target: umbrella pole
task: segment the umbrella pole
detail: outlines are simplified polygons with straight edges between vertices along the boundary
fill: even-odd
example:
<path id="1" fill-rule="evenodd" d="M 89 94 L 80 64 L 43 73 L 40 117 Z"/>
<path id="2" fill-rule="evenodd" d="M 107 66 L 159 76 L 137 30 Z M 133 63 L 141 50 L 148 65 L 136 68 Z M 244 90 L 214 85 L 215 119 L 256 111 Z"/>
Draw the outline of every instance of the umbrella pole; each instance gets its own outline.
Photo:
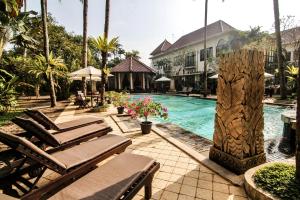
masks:
<path id="1" fill-rule="evenodd" d="M 90 77 L 91 89 L 91 107 L 93 107 L 93 100 L 92 87 L 92 82 L 91 75 L 90 73 Z"/>

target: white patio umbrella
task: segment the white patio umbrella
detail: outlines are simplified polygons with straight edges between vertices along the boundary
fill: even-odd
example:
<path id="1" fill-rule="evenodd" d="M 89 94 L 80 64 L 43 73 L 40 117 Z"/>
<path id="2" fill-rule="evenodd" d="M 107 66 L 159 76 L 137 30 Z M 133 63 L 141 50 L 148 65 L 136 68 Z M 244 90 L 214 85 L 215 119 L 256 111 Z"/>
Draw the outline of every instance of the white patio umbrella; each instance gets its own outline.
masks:
<path id="1" fill-rule="evenodd" d="M 95 76 L 93 76 L 91 77 L 92 81 L 101 81 L 101 77 Z M 82 77 L 77 76 L 73 76 L 69 78 L 72 80 L 82 80 Z"/>
<path id="2" fill-rule="evenodd" d="M 265 79 L 269 79 L 274 77 L 274 75 L 270 74 L 265 72 L 264 75 Z M 211 79 L 217 79 L 218 78 L 218 74 L 216 74 L 210 77 L 208 78 Z"/>
<path id="3" fill-rule="evenodd" d="M 92 87 L 92 77 L 99 77 L 100 79 L 102 72 L 101 74 L 101 70 L 96 68 L 92 66 L 88 66 L 88 67 L 81 69 L 78 70 L 69 74 L 72 77 L 89 77 L 91 82 L 91 89 Z M 91 105 L 93 108 L 93 99 L 92 90 L 91 93 Z"/>
<path id="4" fill-rule="evenodd" d="M 274 77 L 275 76 L 269 73 L 265 72 L 264 75 L 265 79 L 270 79 Z"/>
<path id="5" fill-rule="evenodd" d="M 172 80 L 164 76 L 160 78 L 154 81 L 158 82 L 168 82 Z"/>
<path id="6" fill-rule="evenodd" d="M 161 84 L 162 92 L 164 87 L 164 82 L 169 82 L 172 80 L 164 76 L 162 76 L 162 77 L 154 81 L 156 82 L 160 82 Z"/>

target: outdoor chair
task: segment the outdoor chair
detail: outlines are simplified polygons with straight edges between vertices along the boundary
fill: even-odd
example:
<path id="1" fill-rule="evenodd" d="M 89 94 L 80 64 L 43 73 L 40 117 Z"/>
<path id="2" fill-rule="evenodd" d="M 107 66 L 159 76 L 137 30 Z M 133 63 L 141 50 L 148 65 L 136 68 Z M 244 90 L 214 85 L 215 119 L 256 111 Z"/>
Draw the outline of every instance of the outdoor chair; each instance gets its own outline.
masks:
<path id="1" fill-rule="evenodd" d="M 14 173 L 0 181 L 0 186 L 4 185 L 8 186 L 6 190 L 4 187 L 3 193 L 12 194 L 9 185 L 15 185 L 24 195 L 35 188 L 47 168 L 61 175 L 56 179 L 60 184 L 60 181 L 64 182 L 68 179 L 72 180 L 78 176 L 83 175 L 97 164 L 112 155 L 122 153 L 132 143 L 130 139 L 125 138 L 121 136 L 110 134 L 97 139 L 88 141 L 64 150 L 50 153 L 42 150 L 25 138 L 10 134 L 5 133 L 0 131 L 0 141 L 24 156 L 23 166 L 18 166 Z M 25 167 L 25 163 L 34 161 L 37 163 L 29 167 L 31 170 L 35 168 L 35 175 L 25 179 L 24 172 L 29 169 Z M 34 182 L 32 179 L 35 177 Z"/>
<path id="2" fill-rule="evenodd" d="M 40 142 L 40 143 L 45 145 L 50 146 L 56 149 L 63 149 L 89 140 L 96 137 L 100 137 L 105 135 L 111 131 L 113 129 L 105 123 L 97 124 L 91 124 L 86 126 L 80 127 L 76 129 L 64 131 L 60 131 L 56 133 L 52 133 L 44 128 L 43 126 L 34 121 L 30 119 L 26 119 L 18 117 L 16 117 L 11 121 L 13 122 L 22 128 L 27 131 L 27 135 L 36 137 Z"/>
<path id="3" fill-rule="evenodd" d="M 88 199 L 111 200 L 119 200 L 117 199 L 127 200 L 132 199 L 143 186 L 145 190 L 145 200 L 150 200 L 152 193 L 152 181 L 155 173 L 160 167 L 159 163 L 149 157 L 127 153 L 122 153 L 103 165 L 91 171 L 85 175 L 70 183 L 69 182 L 70 178 L 68 176 L 68 184 L 65 184 L 65 182 L 59 181 L 50 182 L 50 183 L 38 189 L 34 190 L 30 193 L 22 197 L 22 199 L 42 199 L 63 200 Z"/>
<path id="4" fill-rule="evenodd" d="M 188 97 L 191 92 L 192 92 L 193 88 L 194 87 L 188 87 L 187 91 L 184 93 L 187 94 Z"/>
<path id="5" fill-rule="evenodd" d="M 177 92 L 178 93 L 186 93 L 187 91 L 187 87 L 183 87 L 182 90 Z"/>
<path id="6" fill-rule="evenodd" d="M 65 122 L 59 123 L 55 123 L 42 112 L 38 110 L 34 109 L 28 109 L 24 111 L 24 112 L 33 119 L 42 125 L 47 129 L 52 129 L 58 131 L 65 131 L 78 128 L 79 127 L 85 126 L 96 123 L 100 123 L 104 122 L 103 118 L 95 117 L 82 117 L 81 119 L 73 120 Z"/>

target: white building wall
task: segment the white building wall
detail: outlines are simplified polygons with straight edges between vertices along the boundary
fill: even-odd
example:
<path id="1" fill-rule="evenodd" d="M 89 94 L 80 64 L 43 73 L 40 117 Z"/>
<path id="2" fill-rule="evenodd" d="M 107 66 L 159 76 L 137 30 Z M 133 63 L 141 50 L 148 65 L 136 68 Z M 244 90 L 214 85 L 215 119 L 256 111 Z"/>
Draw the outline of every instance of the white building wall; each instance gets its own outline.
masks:
<path id="1" fill-rule="evenodd" d="M 177 73 L 179 70 L 179 75 L 183 75 L 183 68 L 185 72 L 186 73 L 191 73 L 200 72 L 200 73 L 204 71 L 204 61 L 200 61 L 200 51 L 205 48 L 204 47 L 204 42 L 199 42 L 201 43 L 196 43 L 166 54 L 161 55 L 151 58 L 152 62 L 151 66 L 157 69 L 155 65 L 157 62 L 163 59 L 167 59 L 171 60 L 172 74 L 172 75 L 176 75 L 176 71 Z M 190 53 L 191 52 L 195 52 L 196 58 L 195 62 L 195 66 L 188 67 L 180 66 L 174 66 L 174 60 L 177 56 Z M 226 40 L 227 41 L 231 40 L 232 34 L 231 32 L 227 32 L 212 38 L 208 38 L 206 48 L 213 47 L 213 56 L 215 59 L 216 55 L 216 49 L 218 42 L 222 39 Z"/>

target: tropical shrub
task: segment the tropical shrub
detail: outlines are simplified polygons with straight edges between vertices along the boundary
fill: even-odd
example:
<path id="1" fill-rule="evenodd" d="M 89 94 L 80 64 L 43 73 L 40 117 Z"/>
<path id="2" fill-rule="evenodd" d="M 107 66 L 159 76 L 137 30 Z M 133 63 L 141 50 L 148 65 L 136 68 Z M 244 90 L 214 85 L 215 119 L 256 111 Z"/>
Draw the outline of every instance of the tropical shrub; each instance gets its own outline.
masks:
<path id="1" fill-rule="evenodd" d="M 285 70 L 288 75 L 286 76 L 288 81 L 288 83 L 287 83 L 290 88 L 294 90 L 295 90 L 296 86 L 296 81 L 298 73 L 298 67 L 296 67 L 292 65 L 291 66 L 287 66 L 287 70 Z"/>
<path id="2" fill-rule="evenodd" d="M 117 107 L 125 107 L 127 105 L 128 101 L 129 98 L 128 93 L 124 92 L 113 92 L 112 95 L 113 105 Z"/>
<path id="3" fill-rule="evenodd" d="M 0 114 L 6 113 L 8 111 L 13 107 L 14 107 L 17 105 L 16 94 L 17 94 L 15 90 L 17 79 L 18 81 L 18 77 L 9 73 L 6 71 L 2 69 L 0 69 Z"/>
<path id="4" fill-rule="evenodd" d="M 299 185 L 300 185 L 299 181 L 296 180 L 295 173 L 296 170 L 294 165 L 292 165 L 284 163 L 277 163 L 264 167 L 257 171 L 254 175 L 254 181 L 257 186 L 281 199 L 286 200 L 296 200 L 300 199 L 300 189 Z"/>
<path id="5" fill-rule="evenodd" d="M 145 97 L 144 99 L 141 98 L 137 100 L 130 103 L 126 106 L 128 114 L 130 114 L 132 118 L 144 118 L 147 123 L 147 121 L 149 116 L 157 116 L 162 118 L 167 119 L 168 115 L 168 110 L 159 103 L 155 102 L 149 97 Z"/>

